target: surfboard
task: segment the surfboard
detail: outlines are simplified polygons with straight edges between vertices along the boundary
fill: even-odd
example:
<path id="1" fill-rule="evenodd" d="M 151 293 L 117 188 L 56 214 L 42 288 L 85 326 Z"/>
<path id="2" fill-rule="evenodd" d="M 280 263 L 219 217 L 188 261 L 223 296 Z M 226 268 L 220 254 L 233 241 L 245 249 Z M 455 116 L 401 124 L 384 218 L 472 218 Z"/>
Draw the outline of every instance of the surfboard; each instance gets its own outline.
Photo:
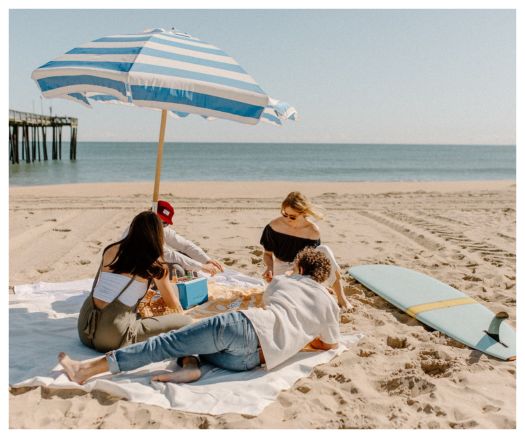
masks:
<path id="1" fill-rule="evenodd" d="M 438 280 L 424 274 L 408 269 L 392 265 L 378 265 L 356 265 L 348 270 L 349 274 L 359 282 L 398 308 L 425 324 L 474 349 L 503 360 L 514 360 L 516 356 L 516 337 L 515 330 L 506 322 L 504 312 L 496 314 L 466 294 Z"/>

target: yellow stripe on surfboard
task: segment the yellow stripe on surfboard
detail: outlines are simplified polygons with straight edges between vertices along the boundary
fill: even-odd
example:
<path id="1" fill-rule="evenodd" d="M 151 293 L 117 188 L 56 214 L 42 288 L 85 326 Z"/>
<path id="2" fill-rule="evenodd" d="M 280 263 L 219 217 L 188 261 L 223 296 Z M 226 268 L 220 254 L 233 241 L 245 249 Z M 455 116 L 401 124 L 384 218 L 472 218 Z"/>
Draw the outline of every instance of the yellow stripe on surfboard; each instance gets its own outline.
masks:
<path id="1" fill-rule="evenodd" d="M 473 298 L 467 297 L 463 297 L 461 298 L 432 302 L 409 307 L 406 311 L 407 314 L 415 318 L 417 314 L 428 311 L 458 306 L 468 304 L 478 303 Z"/>

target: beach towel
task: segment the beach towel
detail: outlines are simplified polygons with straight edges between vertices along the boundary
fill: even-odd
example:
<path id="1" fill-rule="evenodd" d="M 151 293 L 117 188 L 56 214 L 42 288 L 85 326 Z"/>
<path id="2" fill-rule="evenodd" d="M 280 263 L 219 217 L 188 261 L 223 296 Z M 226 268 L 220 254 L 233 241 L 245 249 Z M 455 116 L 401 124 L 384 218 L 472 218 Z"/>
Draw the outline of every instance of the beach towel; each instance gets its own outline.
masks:
<path id="1" fill-rule="evenodd" d="M 10 295 L 9 382 L 13 388 L 41 386 L 60 389 L 79 389 L 89 392 L 97 390 L 132 401 L 188 412 L 211 414 L 237 413 L 256 416 L 270 403 L 276 399 L 280 391 L 290 388 L 298 379 L 308 376 L 316 365 L 325 363 L 349 348 L 363 337 L 361 333 L 345 334 L 338 349 L 321 352 L 301 352 L 270 372 L 260 367 L 244 372 L 232 372 L 204 363 L 202 369 L 202 379 L 190 384 L 151 382 L 151 377 L 168 369 L 173 371 L 177 366 L 174 360 L 157 363 L 129 372 L 116 375 L 106 374 L 80 385 L 69 381 L 56 361 L 58 351 L 67 351 L 74 359 L 85 359 L 100 356 L 98 352 L 91 350 L 80 342 L 76 327 L 79 309 L 91 289 L 92 279 L 58 283 L 40 283 L 16 286 L 15 293 Z M 209 301 L 188 311 L 191 316 L 198 319 L 222 312 L 261 305 L 264 282 L 231 270 L 226 271 L 210 280 Z"/>

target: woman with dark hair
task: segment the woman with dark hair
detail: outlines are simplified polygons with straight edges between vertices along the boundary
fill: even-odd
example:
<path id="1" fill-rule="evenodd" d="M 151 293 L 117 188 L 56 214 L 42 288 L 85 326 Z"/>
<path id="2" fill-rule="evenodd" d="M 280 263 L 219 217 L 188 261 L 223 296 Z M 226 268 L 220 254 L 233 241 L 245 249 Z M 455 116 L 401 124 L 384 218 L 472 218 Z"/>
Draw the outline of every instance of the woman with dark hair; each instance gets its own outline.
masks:
<path id="1" fill-rule="evenodd" d="M 103 252 L 101 264 L 94 281 L 91 292 L 80 310 L 78 325 L 79 337 L 84 344 L 100 352 L 105 352 L 144 340 L 152 336 L 182 327 L 192 322 L 192 318 L 184 314 L 177 295 L 174 291 L 168 279 L 168 270 L 164 267 L 163 252 L 163 231 L 160 219 L 152 211 L 146 211 L 136 215 L 130 226 L 127 236 L 123 239 L 106 247 Z M 154 282 L 166 304 L 178 312 L 158 317 L 141 318 L 136 309 L 138 304 L 148 290 L 151 282 Z"/>

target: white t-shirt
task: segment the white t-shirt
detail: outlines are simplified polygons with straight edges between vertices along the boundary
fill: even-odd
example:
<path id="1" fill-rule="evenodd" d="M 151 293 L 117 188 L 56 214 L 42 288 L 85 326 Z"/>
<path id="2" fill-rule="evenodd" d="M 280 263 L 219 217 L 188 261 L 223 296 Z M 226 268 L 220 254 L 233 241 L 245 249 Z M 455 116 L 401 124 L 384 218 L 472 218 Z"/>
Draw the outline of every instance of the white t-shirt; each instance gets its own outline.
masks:
<path id="1" fill-rule="evenodd" d="M 315 338 L 329 344 L 338 343 L 340 335 L 339 328 L 339 306 L 324 287 L 307 276 L 297 275 L 291 276 L 278 276 L 269 284 L 263 296 L 264 308 L 250 308 L 242 311 L 251 322 L 257 334 L 266 362 L 267 369 L 273 368 L 297 353 Z"/>

